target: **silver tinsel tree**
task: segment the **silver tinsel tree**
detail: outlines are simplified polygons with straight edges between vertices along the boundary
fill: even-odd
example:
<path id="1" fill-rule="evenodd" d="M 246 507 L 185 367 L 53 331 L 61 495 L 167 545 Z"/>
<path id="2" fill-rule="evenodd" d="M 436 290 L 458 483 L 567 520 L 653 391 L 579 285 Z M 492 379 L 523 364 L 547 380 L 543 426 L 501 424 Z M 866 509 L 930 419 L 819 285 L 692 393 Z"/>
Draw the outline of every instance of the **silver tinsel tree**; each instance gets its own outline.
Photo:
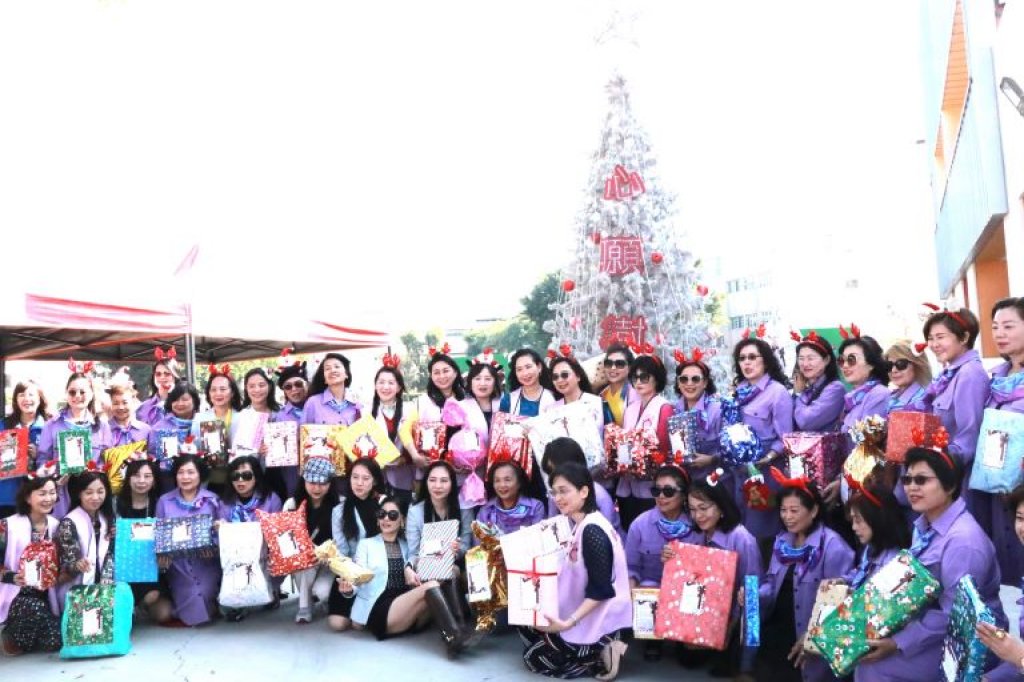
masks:
<path id="1" fill-rule="evenodd" d="M 699 260 L 684 246 L 673 222 L 675 196 L 664 191 L 657 175 L 656 162 L 646 135 L 633 116 L 625 80 L 617 75 L 607 85 L 610 105 L 586 189 L 586 201 L 576 220 L 573 258 L 561 271 L 561 289 L 558 302 L 549 305 L 555 316 L 543 326 L 552 336 L 552 348 L 568 342 L 577 356 L 585 359 L 599 354 L 614 340 L 651 344 L 669 369 L 674 367 L 673 349 L 683 349 L 688 357 L 696 346 L 703 350 L 718 379 L 724 379 L 724 353 L 717 352 L 721 339 L 707 312 L 708 290 L 699 280 Z"/>

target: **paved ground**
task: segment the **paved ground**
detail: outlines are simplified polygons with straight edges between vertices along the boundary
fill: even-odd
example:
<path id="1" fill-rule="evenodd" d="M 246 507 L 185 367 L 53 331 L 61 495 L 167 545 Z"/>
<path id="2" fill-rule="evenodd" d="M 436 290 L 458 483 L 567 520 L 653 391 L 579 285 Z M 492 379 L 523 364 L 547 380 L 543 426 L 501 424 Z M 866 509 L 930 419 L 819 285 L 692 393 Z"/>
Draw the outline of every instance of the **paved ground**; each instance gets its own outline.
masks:
<path id="1" fill-rule="evenodd" d="M 433 631 L 378 643 L 367 633 L 331 633 L 322 618 L 307 626 L 296 626 L 292 621 L 296 602 L 288 600 L 278 612 L 256 614 L 240 623 L 220 623 L 197 629 L 165 629 L 142 624 L 133 633 L 133 651 L 125 657 L 77 661 L 62 661 L 56 656 L 30 655 L 0 661 L 0 674 L 6 680 L 72 681 L 101 682 L 116 679 L 144 682 L 185 681 L 190 682 L 252 680 L 262 682 L 314 682 L 320 680 L 335 682 L 399 682 L 412 679 L 418 682 L 544 680 L 522 668 L 520 640 L 512 632 L 486 639 L 474 650 L 456 661 L 447 661 L 438 635 Z M 670 655 L 657 664 L 643 661 L 641 646 L 633 646 L 628 653 L 619 679 L 638 680 L 713 680 L 707 673 L 682 669 Z M 1012 623 L 1017 623 L 1019 589 L 1003 588 L 1003 602 Z"/>

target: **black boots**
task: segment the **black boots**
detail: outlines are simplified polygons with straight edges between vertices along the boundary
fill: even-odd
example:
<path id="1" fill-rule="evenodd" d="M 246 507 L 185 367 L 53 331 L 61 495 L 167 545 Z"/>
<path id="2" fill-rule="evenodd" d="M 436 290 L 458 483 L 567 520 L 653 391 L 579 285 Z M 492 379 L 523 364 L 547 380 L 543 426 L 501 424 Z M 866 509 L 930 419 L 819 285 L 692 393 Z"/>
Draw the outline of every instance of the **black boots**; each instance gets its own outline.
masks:
<path id="1" fill-rule="evenodd" d="M 433 619 L 440 631 L 445 642 L 449 658 L 456 658 L 466 647 L 467 634 L 464 628 L 459 622 L 463 620 L 457 603 L 451 605 L 440 587 L 426 590 L 425 597 Z"/>

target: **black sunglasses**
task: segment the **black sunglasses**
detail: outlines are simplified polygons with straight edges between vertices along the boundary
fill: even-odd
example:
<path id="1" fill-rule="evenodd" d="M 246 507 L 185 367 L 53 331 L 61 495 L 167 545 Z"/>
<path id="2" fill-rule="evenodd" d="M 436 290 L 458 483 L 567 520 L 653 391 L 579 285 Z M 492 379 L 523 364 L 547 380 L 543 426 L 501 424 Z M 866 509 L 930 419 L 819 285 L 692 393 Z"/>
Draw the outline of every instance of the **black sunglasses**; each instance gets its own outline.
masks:
<path id="1" fill-rule="evenodd" d="M 896 371 L 901 371 L 905 370 L 910 366 L 911 362 L 906 359 L 899 359 L 890 362 L 890 367 L 889 371 L 898 370 Z"/>
<path id="2" fill-rule="evenodd" d="M 305 384 L 301 380 L 297 380 L 299 381 L 286 382 L 282 385 L 282 389 L 286 391 L 300 388 Z"/>
<path id="3" fill-rule="evenodd" d="M 617 368 L 622 369 L 628 366 L 628 362 L 623 359 L 605 359 L 603 362 L 603 366 L 606 368 L 610 368 L 614 367 Z"/>
<path id="4" fill-rule="evenodd" d="M 255 477 L 253 471 L 236 471 L 231 475 L 231 479 L 233 482 L 242 481 L 252 481 Z"/>
<path id="5" fill-rule="evenodd" d="M 652 377 L 651 374 L 644 372 L 638 372 L 631 377 L 631 383 L 645 383 L 651 380 Z"/>
<path id="6" fill-rule="evenodd" d="M 557 372 L 551 374 L 553 380 L 561 380 L 563 381 L 568 379 L 574 373 L 567 371 Z"/>
<path id="7" fill-rule="evenodd" d="M 673 486 L 665 486 L 661 487 L 657 486 L 652 486 L 650 490 L 652 497 L 656 498 L 662 496 L 669 497 L 673 497 L 682 491 L 680 489 Z"/>
<path id="8" fill-rule="evenodd" d="M 677 379 L 678 382 L 684 384 L 688 383 L 697 384 L 701 383 L 705 378 L 701 375 L 694 376 L 680 375 Z"/>
<path id="9" fill-rule="evenodd" d="M 905 486 L 915 485 L 919 487 L 926 485 L 928 481 L 938 477 L 934 476 L 928 476 L 919 474 L 917 475 L 904 475 L 900 477 L 901 484 Z"/>
<path id="10" fill-rule="evenodd" d="M 391 521 L 397 521 L 400 517 L 400 512 L 396 510 L 385 510 L 381 509 L 376 512 L 376 515 L 379 520 L 387 519 Z"/>

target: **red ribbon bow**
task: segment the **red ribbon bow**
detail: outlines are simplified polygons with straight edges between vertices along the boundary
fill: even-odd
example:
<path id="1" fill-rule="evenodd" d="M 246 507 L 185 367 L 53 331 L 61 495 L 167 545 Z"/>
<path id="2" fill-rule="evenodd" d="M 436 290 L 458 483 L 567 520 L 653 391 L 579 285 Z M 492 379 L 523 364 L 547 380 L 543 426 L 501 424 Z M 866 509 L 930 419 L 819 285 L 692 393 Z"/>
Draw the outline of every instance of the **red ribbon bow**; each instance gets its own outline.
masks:
<path id="1" fill-rule="evenodd" d="M 506 572 L 509 574 L 515 574 L 523 576 L 521 579 L 525 584 L 527 582 L 532 583 L 534 589 L 538 594 L 538 605 L 539 603 L 539 590 L 542 577 L 556 577 L 558 572 L 541 572 L 537 570 L 537 558 L 533 557 L 530 570 L 519 570 L 508 568 Z M 538 611 L 535 610 L 533 616 L 534 622 L 534 626 L 538 626 Z"/>
<path id="2" fill-rule="evenodd" d="M 167 360 L 176 360 L 176 351 L 175 347 L 171 346 L 165 351 L 158 347 L 154 350 L 154 356 L 157 362 L 161 362 Z"/>
<path id="3" fill-rule="evenodd" d="M 223 363 L 219 369 L 213 362 L 208 367 L 210 378 L 220 375 L 230 377 L 230 372 L 231 368 L 229 363 Z"/>
<path id="4" fill-rule="evenodd" d="M 440 352 L 445 355 L 450 354 L 450 347 L 448 342 L 445 342 L 440 349 Z M 433 346 L 428 347 L 428 355 L 433 356 L 438 353 L 438 349 Z"/>
<path id="5" fill-rule="evenodd" d="M 939 426 L 932 436 L 930 445 L 927 442 L 927 434 L 919 427 L 913 427 L 911 431 L 912 440 L 915 446 L 932 449 L 942 456 L 947 465 L 952 469 L 954 468 L 953 460 L 945 450 L 948 446 L 950 437 L 948 432 L 943 426 Z"/>
<path id="6" fill-rule="evenodd" d="M 73 358 L 69 356 L 68 363 L 69 370 L 74 374 L 88 374 L 92 372 L 94 368 L 94 364 L 93 361 L 87 361 L 83 363 L 76 363 Z"/>
<path id="7" fill-rule="evenodd" d="M 33 472 L 29 472 L 26 477 L 32 480 L 39 478 L 51 478 L 57 474 L 58 462 L 52 459 L 44 463 Z"/>

